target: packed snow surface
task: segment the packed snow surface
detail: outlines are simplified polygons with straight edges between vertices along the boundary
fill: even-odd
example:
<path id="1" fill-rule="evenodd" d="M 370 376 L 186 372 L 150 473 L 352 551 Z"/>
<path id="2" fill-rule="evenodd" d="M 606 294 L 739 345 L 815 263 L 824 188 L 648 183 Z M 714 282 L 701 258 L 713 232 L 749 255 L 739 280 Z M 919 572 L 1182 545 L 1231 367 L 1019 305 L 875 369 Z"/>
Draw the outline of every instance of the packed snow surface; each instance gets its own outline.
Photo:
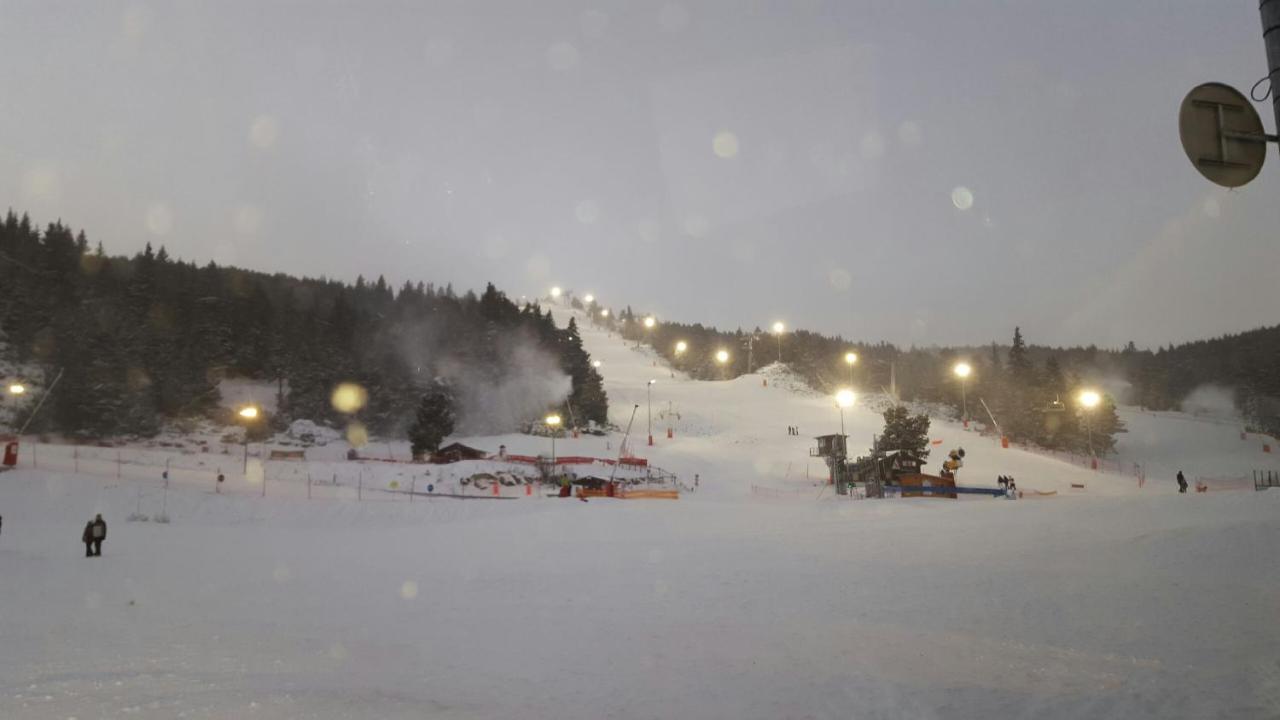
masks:
<path id="1" fill-rule="evenodd" d="M 405 486 L 458 490 L 468 473 L 501 469 L 498 459 L 443 466 L 409 465 L 403 442 L 362 447 L 366 462 L 348 462 L 342 440 L 307 449 L 307 463 L 267 460 L 267 447 L 188 443 L 155 448 L 24 447 L 19 469 L 0 475 L 0 718 L 1209 718 L 1273 718 L 1280 714 L 1280 490 L 1178 494 L 1168 471 L 1216 477 L 1277 465 L 1237 428 L 1125 411 L 1132 431 L 1120 448 L 1160 464 L 1141 487 L 1131 474 L 1098 472 L 999 444 L 951 423 L 935 422 L 933 468 L 951 446 L 969 450 L 961 484 L 992 485 L 997 474 L 1013 474 L 1024 488 L 1058 493 L 1035 500 L 846 500 L 821 486 L 826 469 L 808 455 L 812 435 L 839 431 L 840 415 L 829 399 L 791 387 L 779 367 L 729 382 L 696 382 L 580 319 L 588 350 L 601 361 L 615 424 L 625 427 L 636 409 L 631 450 L 700 487 L 676 500 L 559 500 L 505 486 L 500 502 L 408 495 Z M 511 435 L 460 440 L 491 452 L 548 454 L 550 438 Z M 621 435 L 557 440 L 557 454 L 617 457 Z M 852 448 L 867 446 L 881 419 L 863 405 L 844 411 Z M 97 511 L 111 525 L 101 558 L 84 558 L 80 531 Z M 127 522 L 127 516 L 164 512 L 172 522 Z M 159 475 L 169 462 L 169 489 Z"/>

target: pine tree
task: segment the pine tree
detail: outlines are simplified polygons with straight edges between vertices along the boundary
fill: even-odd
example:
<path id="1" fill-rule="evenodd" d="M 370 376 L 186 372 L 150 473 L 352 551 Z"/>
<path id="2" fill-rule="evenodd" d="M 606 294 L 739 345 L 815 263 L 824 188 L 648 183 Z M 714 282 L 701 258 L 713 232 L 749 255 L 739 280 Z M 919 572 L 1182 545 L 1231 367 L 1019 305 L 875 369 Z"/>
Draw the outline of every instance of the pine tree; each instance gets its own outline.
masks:
<path id="1" fill-rule="evenodd" d="M 455 413 L 452 394 L 449 387 L 437 378 L 422 395 L 417 409 L 415 422 L 409 430 L 408 435 L 414 457 L 418 458 L 438 450 L 444 438 L 454 431 Z"/>
<path id="2" fill-rule="evenodd" d="M 607 425 L 607 396 L 603 387 L 603 380 L 590 361 L 590 357 L 584 350 L 575 319 L 571 318 L 563 334 L 563 340 L 561 344 L 561 366 L 571 377 L 571 393 L 567 401 L 572 409 L 572 416 L 580 423 L 592 422 L 598 425 Z"/>
<path id="3" fill-rule="evenodd" d="M 883 413 L 885 423 L 884 432 L 876 439 L 876 446 L 881 452 L 904 451 L 922 460 L 929 455 L 929 434 L 930 420 L 927 413 L 912 415 L 904 405 L 894 405 Z"/>

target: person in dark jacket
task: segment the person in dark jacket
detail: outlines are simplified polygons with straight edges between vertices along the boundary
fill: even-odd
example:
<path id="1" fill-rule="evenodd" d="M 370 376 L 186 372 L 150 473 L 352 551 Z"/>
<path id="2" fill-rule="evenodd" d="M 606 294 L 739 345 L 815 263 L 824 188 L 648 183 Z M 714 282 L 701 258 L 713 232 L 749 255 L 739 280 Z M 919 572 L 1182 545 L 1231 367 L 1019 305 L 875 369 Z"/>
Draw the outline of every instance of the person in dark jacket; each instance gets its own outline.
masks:
<path id="1" fill-rule="evenodd" d="M 92 524 L 92 535 L 94 555 L 100 557 L 102 543 L 106 536 L 107 526 L 101 514 L 97 514 Z"/>
<path id="2" fill-rule="evenodd" d="M 93 555 L 92 549 L 93 537 L 93 521 L 88 521 L 82 534 L 82 541 L 84 542 L 85 546 L 86 557 L 92 557 Z"/>
<path id="3" fill-rule="evenodd" d="M 1180 470 L 1177 474 L 1177 481 L 1179 488 L 1179 493 L 1186 493 L 1188 484 L 1182 471 Z"/>

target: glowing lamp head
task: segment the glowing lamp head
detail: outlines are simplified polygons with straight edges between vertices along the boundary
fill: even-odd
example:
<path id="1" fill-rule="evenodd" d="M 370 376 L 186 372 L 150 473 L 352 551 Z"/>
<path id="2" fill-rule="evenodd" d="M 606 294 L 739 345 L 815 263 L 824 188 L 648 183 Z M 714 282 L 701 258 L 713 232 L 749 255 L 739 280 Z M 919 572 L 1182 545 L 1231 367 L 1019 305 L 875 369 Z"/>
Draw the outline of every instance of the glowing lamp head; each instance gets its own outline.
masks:
<path id="1" fill-rule="evenodd" d="M 600 312 L 601 317 L 608 317 L 609 315 L 609 310 L 607 309 L 602 309 Z"/>
<path id="2" fill-rule="evenodd" d="M 775 322 L 772 326 L 772 331 L 777 334 L 781 334 L 785 331 L 785 327 L 784 323 L 780 322 Z"/>
<path id="3" fill-rule="evenodd" d="M 962 362 L 955 365 L 954 370 L 955 375 L 963 379 L 969 377 L 971 374 L 972 370 L 971 366 Z"/>
<path id="4" fill-rule="evenodd" d="M 656 324 L 656 320 L 651 316 L 645 318 L 643 322 L 645 328 L 653 328 Z"/>
<path id="5" fill-rule="evenodd" d="M 858 357 L 856 353 L 852 352 L 847 352 L 844 356 L 844 360 L 847 364 L 852 365 L 856 364 Z"/>
<path id="6" fill-rule="evenodd" d="M 20 395 L 25 394 L 26 390 L 25 386 L 20 383 L 13 383 L 8 386 L 8 392 L 13 395 Z"/>
<path id="7" fill-rule="evenodd" d="M 246 420 L 256 420 L 259 416 L 259 409 L 255 406 L 247 406 L 240 409 L 238 412 L 239 417 Z"/>
<path id="8" fill-rule="evenodd" d="M 730 357 L 728 351 L 721 349 L 715 353 L 715 358 L 718 363 L 723 364 L 727 363 Z"/>
<path id="9" fill-rule="evenodd" d="M 563 292 L 559 286 L 555 286 L 550 289 L 550 293 L 552 298 L 560 298 Z"/>
<path id="10" fill-rule="evenodd" d="M 602 362 L 599 360 L 593 360 L 592 363 L 593 368 L 599 369 L 602 365 Z"/>
<path id="11" fill-rule="evenodd" d="M 1086 390 L 1081 392 L 1078 399 L 1081 405 L 1087 409 L 1092 409 L 1096 407 L 1100 404 L 1102 398 L 1098 392 L 1091 390 Z"/>
<path id="12" fill-rule="evenodd" d="M 331 406 L 340 412 L 351 414 L 357 412 L 367 404 L 367 392 L 359 383 L 345 382 L 337 385 L 331 394 Z"/>
<path id="13" fill-rule="evenodd" d="M 676 354 L 683 354 L 688 348 L 688 344 L 684 341 L 678 341 L 675 346 L 675 350 Z"/>
<path id="14" fill-rule="evenodd" d="M 853 406 L 856 400 L 856 395 L 853 390 L 847 389 L 842 389 L 837 392 L 835 397 L 837 405 L 842 408 L 847 408 Z"/>
<path id="15" fill-rule="evenodd" d="M 561 417 L 557 414 L 551 414 L 545 417 L 544 423 L 550 427 L 558 427 L 562 421 Z"/>
<path id="16" fill-rule="evenodd" d="M 584 301 L 589 304 L 593 303 L 595 300 L 594 294 L 588 294 L 584 296 Z"/>

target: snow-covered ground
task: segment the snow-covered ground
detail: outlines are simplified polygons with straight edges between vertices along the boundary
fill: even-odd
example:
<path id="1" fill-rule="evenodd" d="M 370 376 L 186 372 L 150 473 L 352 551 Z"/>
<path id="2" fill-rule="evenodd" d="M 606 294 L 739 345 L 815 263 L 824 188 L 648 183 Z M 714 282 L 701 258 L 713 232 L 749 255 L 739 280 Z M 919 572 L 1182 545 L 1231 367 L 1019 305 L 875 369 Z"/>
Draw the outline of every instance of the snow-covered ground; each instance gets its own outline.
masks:
<path id="1" fill-rule="evenodd" d="M 342 441 L 308 450 L 307 464 L 250 459 L 247 477 L 239 446 L 127 448 L 107 449 L 25 448 L 21 468 L 0 476 L 0 718 L 954 718 L 1033 717 L 1273 718 L 1280 714 L 1280 491 L 1177 495 L 1171 481 L 1099 473 L 997 444 L 950 423 L 935 423 L 938 453 L 961 444 L 969 451 L 962 483 L 992 485 L 997 474 L 1013 474 L 1023 488 L 1060 492 L 1045 500 L 845 500 L 813 484 L 826 470 L 808 455 L 812 435 L 839 431 L 840 415 L 829 399 L 789 389 L 781 368 L 727 382 L 689 382 L 653 359 L 583 322 L 584 340 L 604 375 L 615 422 L 624 428 L 637 402 L 634 453 L 701 485 L 678 501 L 554 500 L 505 487 L 510 502 L 459 501 L 386 492 L 413 483 L 449 484 L 488 461 L 451 469 L 382 462 L 347 462 Z M 1196 476 L 1221 476 L 1277 465 L 1229 426 L 1126 413 L 1132 429 L 1120 449 Z M 461 440 L 490 451 L 548 453 L 550 439 L 514 435 Z M 617 456 L 620 436 L 557 440 L 558 455 Z M 79 532 L 95 511 L 111 523 L 102 559 L 84 559 Z M 879 429 L 880 416 L 861 405 L 844 413 L 854 449 Z M 369 457 L 408 458 L 405 444 L 364 447 Z M 646 382 L 653 385 L 654 447 L 647 447 Z M 159 513 L 163 502 L 171 523 L 126 522 L 129 513 Z M 752 486 L 797 491 L 781 501 L 752 491 Z M 163 493 L 159 473 L 168 459 L 172 486 Z M 216 469 L 228 475 L 220 495 L 212 489 Z M 306 489 L 306 475 L 339 483 Z M 671 405 L 674 439 L 666 439 L 668 400 Z"/>

